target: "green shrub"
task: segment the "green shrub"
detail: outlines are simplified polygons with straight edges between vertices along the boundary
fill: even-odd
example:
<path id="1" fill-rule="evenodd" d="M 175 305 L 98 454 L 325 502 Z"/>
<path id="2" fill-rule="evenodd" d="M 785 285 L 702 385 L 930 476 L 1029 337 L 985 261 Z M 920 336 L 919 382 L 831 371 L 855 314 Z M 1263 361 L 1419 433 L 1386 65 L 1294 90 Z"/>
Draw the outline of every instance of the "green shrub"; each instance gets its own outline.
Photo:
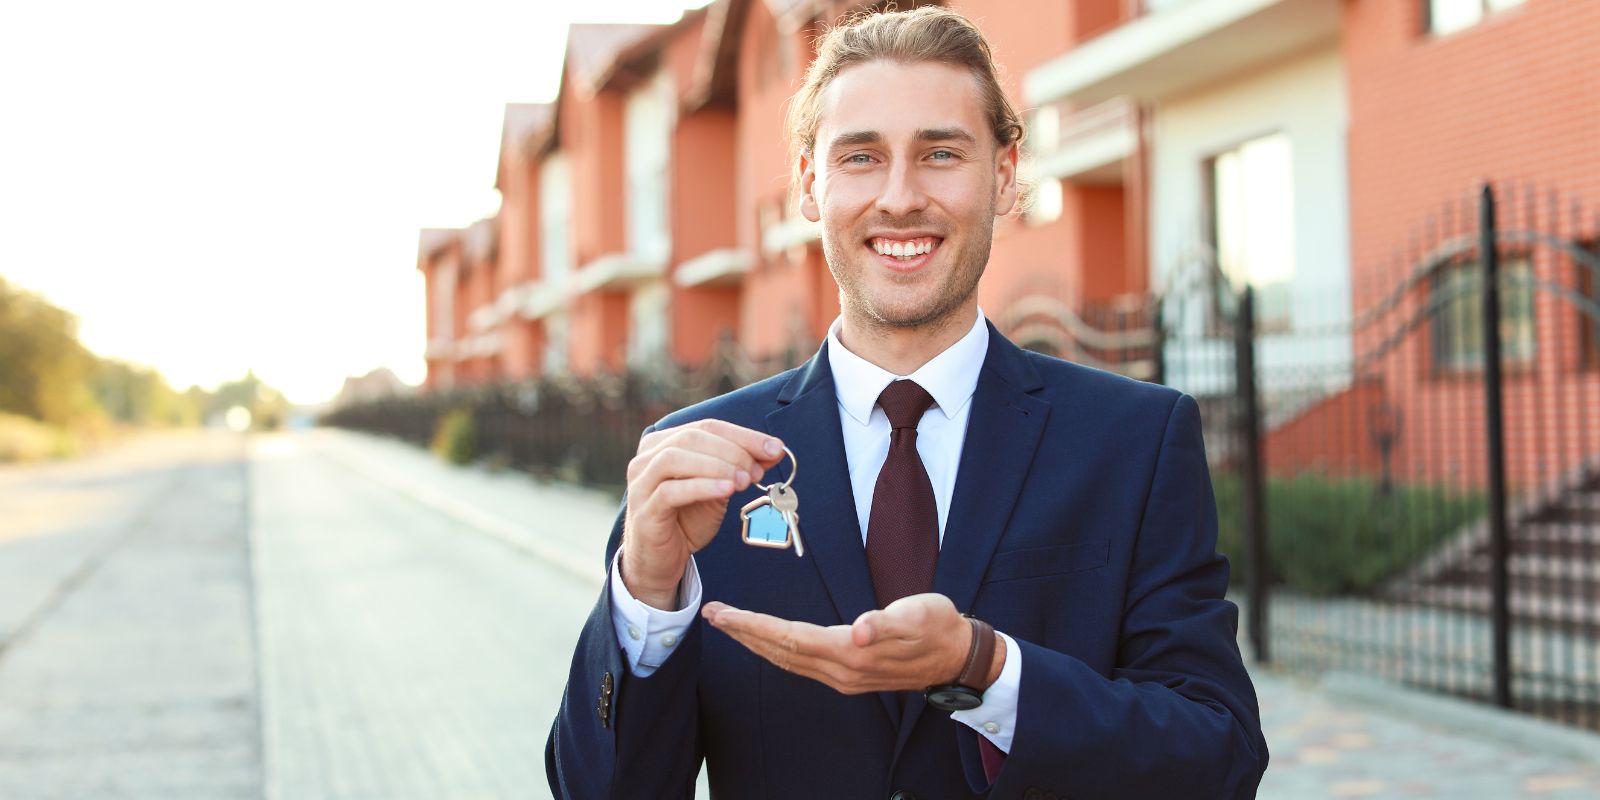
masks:
<path id="1" fill-rule="evenodd" d="M 431 445 L 431 450 L 451 464 L 462 465 L 472 462 L 476 458 L 478 444 L 476 426 L 470 410 L 458 408 L 447 412 L 439 418 Z"/>
<path id="2" fill-rule="evenodd" d="M 1307 474 L 1290 479 L 1268 479 L 1265 494 L 1269 582 L 1314 595 L 1363 594 L 1421 559 L 1464 526 L 1480 519 L 1487 506 L 1482 493 L 1465 494 L 1437 486 L 1395 486 L 1386 491 L 1372 478 L 1330 478 Z M 1230 557 L 1236 579 L 1243 579 L 1247 554 L 1243 539 L 1242 490 L 1238 475 L 1220 474 L 1213 476 L 1219 515 L 1219 550 Z"/>

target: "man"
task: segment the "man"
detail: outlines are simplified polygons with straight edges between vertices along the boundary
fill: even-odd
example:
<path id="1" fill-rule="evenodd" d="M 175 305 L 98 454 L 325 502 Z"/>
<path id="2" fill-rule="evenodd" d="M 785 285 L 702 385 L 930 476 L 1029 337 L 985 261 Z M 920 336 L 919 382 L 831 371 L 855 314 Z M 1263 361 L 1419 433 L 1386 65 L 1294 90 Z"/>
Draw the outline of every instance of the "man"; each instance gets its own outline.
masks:
<path id="1" fill-rule="evenodd" d="M 823 224 L 823 251 L 841 292 L 842 313 L 814 358 L 800 368 L 669 416 L 646 431 L 628 471 L 628 499 L 609 542 L 610 580 L 584 630 L 545 758 L 553 792 L 565 798 L 690 797 L 702 758 L 715 796 L 732 798 L 1228 798 L 1252 796 L 1268 759 L 1254 694 L 1235 643 L 1237 608 L 1223 599 L 1229 571 L 1215 550 L 1215 514 L 1195 401 L 1179 393 L 1022 351 L 987 324 L 976 304 L 977 285 L 989 256 L 994 220 L 1016 205 L 1020 122 L 999 88 L 988 46 L 972 23 L 944 9 L 866 15 L 828 34 L 790 110 L 802 214 Z M 804 553 L 745 544 L 741 509 L 764 494 L 791 478 Z"/>

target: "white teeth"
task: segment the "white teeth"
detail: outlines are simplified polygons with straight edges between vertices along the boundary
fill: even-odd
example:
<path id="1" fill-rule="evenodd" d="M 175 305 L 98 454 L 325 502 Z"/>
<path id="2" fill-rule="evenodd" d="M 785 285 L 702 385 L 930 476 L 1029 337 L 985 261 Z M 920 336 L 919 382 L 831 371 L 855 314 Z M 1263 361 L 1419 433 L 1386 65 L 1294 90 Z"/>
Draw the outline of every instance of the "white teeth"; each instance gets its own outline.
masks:
<path id="1" fill-rule="evenodd" d="M 931 252 L 935 246 L 935 242 L 931 239 L 920 240 L 905 242 L 889 242 L 879 239 L 871 241 L 871 245 L 877 254 L 903 258 L 912 258 Z"/>

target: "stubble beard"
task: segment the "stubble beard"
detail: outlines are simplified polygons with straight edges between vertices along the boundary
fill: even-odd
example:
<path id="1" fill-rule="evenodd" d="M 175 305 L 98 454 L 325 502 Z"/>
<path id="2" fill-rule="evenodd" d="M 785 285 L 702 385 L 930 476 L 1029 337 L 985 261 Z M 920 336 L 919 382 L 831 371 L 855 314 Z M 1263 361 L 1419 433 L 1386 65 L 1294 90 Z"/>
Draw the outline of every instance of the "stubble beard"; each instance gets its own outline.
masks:
<path id="1" fill-rule="evenodd" d="M 957 317 L 975 293 L 991 252 L 994 221 L 992 202 L 990 212 L 985 218 L 988 223 L 975 226 L 958 252 L 943 254 L 948 238 L 941 244 L 938 253 L 950 259 L 949 277 L 942 281 L 931 301 L 923 307 L 893 310 L 874 305 L 865 288 L 865 273 L 877 266 L 870 264 L 861 269 L 849 269 L 852 257 L 869 260 L 857 251 L 861 237 L 852 235 L 843 242 L 824 231 L 823 242 L 824 257 L 840 290 L 841 308 L 847 319 L 864 327 L 869 331 L 885 333 L 909 330 L 939 331 L 957 322 Z M 910 228 L 917 226 L 906 224 L 891 227 Z"/>

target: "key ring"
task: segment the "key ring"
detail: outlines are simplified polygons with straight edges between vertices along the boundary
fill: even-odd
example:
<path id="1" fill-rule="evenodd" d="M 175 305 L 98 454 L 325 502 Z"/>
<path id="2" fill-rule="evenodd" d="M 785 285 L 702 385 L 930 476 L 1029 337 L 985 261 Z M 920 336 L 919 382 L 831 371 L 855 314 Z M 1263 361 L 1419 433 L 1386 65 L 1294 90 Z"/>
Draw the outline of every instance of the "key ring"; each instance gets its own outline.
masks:
<path id="1" fill-rule="evenodd" d="M 793 453 L 786 445 L 782 445 L 782 449 L 792 463 L 791 475 L 784 481 L 774 481 L 772 485 L 780 485 L 786 488 L 791 484 L 797 475 L 798 467 L 798 463 L 797 459 Z M 762 484 L 759 482 L 754 482 L 755 486 L 762 491 L 767 492 L 771 490 L 771 486 Z"/>

